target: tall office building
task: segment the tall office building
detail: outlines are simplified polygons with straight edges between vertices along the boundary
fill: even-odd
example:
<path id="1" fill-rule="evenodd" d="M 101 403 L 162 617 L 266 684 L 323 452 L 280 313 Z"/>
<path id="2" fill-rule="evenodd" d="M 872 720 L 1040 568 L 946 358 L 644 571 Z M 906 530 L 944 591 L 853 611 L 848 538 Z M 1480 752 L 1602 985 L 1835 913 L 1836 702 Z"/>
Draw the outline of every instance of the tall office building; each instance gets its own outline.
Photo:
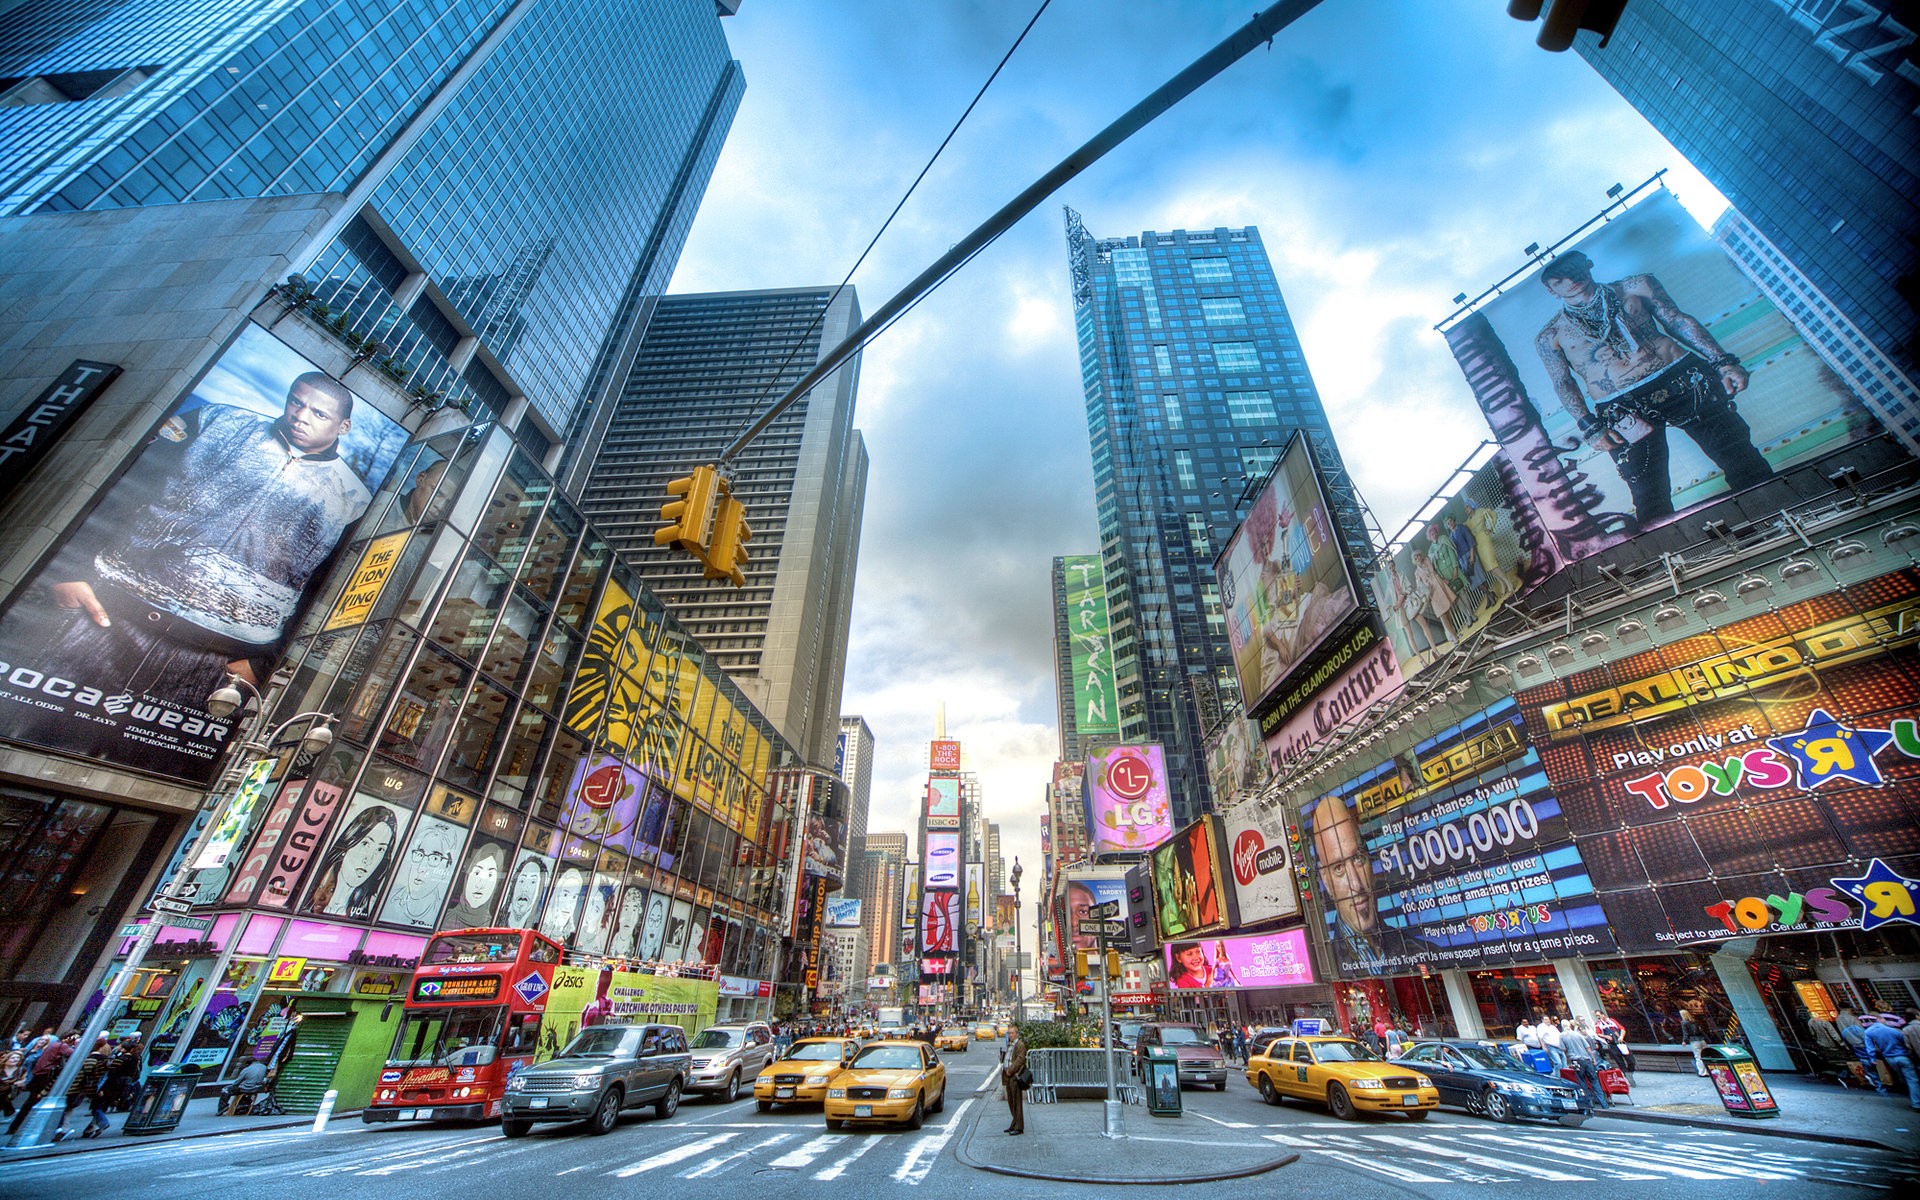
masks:
<path id="1" fill-rule="evenodd" d="M 1761 4 L 1727 4 L 1717 0 L 1637 0 L 1627 6 L 1606 48 L 1590 33 L 1577 37 L 1573 48 L 1726 196 L 1843 314 L 1911 376 L 1920 359 L 1920 163 L 1920 74 L 1914 68 L 1912 7 L 1894 0 L 1782 0 Z"/>
<path id="2" fill-rule="evenodd" d="M 869 834 L 866 839 L 865 872 L 868 882 L 868 894 L 864 901 L 862 925 L 867 935 L 868 958 L 867 969 L 870 976 L 880 964 L 898 964 L 901 957 L 900 934 L 905 894 L 908 836 L 905 832 L 889 831 Z"/>
<path id="3" fill-rule="evenodd" d="M 1223 698 L 1239 694 L 1213 563 L 1259 485 L 1296 430 L 1306 433 L 1335 493 L 1346 487 L 1332 433 L 1256 228 L 1150 232 L 1127 238 L 1095 238 L 1069 208 L 1067 237 L 1119 702 L 1120 740 L 1163 743 L 1175 821 L 1192 820 L 1209 806 L 1203 732 Z"/>
<path id="4" fill-rule="evenodd" d="M 1096 554 L 1055 557 L 1051 571 L 1056 709 L 1060 761 L 1085 761 L 1093 750 L 1118 741 L 1120 733 L 1119 701 L 1116 687 L 1110 616 L 1102 561 Z"/>
<path id="5" fill-rule="evenodd" d="M 25 702 L 45 670 L 0 680 L 0 1014 L 66 1028 L 93 990 L 117 979 L 101 1012 L 215 1077 L 241 1069 L 241 1035 L 298 1000 L 343 1042 L 279 1079 L 283 1103 L 366 1103 L 380 1068 L 360 971 L 407 967 L 440 921 L 541 927 L 579 951 L 705 965 L 739 978 L 774 978 L 798 817 L 764 792 L 769 769 L 793 767 L 797 751 L 708 660 L 555 485 L 563 438 L 619 384 L 654 295 L 664 288 L 744 87 L 710 0 L 617 0 L 596 6 L 509 0 L 37 0 L 0 7 L 0 273 L 14 298 L 0 310 L 0 424 L 34 413 L 35 444 L 7 463 L 0 508 L 0 658 L 59 656 L 62 698 Z M 124 973 L 125 927 L 173 869 L 215 797 L 231 797 L 243 770 L 258 805 L 219 825 L 224 865 L 193 871 L 201 928 L 162 930 L 137 979 Z M 633 798 L 643 774 L 655 783 L 685 841 L 671 866 L 572 822 L 588 779 Z M 113 617 L 63 647 L 45 633 L 63 586 L 79 581 Z M 296 713 L 326 713 L 334 740 L 325 758 L 243 756 L 253 737 L 284 746 L 308 726 Z M 606 697 L 638 698 L 634 666 L 650 664 L 671 694 L 643 715 Z M 338 885 L 341 855 L 377 842 L 383 858 L 352 890 Z M 211 693 L 232 685 L 248 708 L 229 715 Z M 49 401 L 64 408 L 64 429 L 39 423 Z M 258 967 L 304 959 L 297 980 Z"/>
<path id="6" fill-rule="evenodd" d="M 1912 453 L 1920 457 L 1920 387 L 1874 343 L 1767 238 L 1737 210 L 1729 207 L 1714 223 L 1711 234 L 1802 335 L 1843 382 Z"/>
<path id="7" fill-rule="evenodd" d="M 835 761 L 836 773 L 849 787 L 847 860 L 848 874 L 844 895 L 865 899 L 867 894 L 864 852 L 870 804 L 874 749 L 873 733 L 862 716 L 841 716 Z"/>
<path id="8" fill-rule="evenodd" d="M 583 507 L 642 568 L 648 583 L 767 715 L 816 763 L 830 763 L 834 753 L 867 465 L 863 440 L 853 425 L 858 359 L 833 372 L 747 446 L 732 464 L 733 494 L 744 502 L 753 533 L 744 589 L 703 577 L 702 565 L 683 553 L 653 545 L 667 482 L 708 461 L 860 322 L 859 306 L 852 289 L 799 288 L 666 297 L 655 312 L 583 488 Z"/>

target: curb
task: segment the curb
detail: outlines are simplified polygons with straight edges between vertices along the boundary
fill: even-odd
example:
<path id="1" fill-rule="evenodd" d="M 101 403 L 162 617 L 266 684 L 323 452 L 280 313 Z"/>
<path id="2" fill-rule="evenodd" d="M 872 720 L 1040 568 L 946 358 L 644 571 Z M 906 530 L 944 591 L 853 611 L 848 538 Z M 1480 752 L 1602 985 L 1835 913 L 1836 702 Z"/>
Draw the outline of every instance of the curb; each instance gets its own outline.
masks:
<path id="1" fill-rule="evenodd" d="M 1299 1161 L 1299 1153 L 1287 1152 L 1248 1167 L 1228 1171 L 1184 1175 L 1177 1179 L 1158 1176 L 1147 1178 L 1055 1173 L 1016 1168 L 983 1161 L 972 1153 L 972 1142 L 987 1109 L 984 1105 L 976 1111 L 967 1128 L 954 1147 L 955 1158 L 965 1166 L 994 1174 L 1054 1182 L 1120 1185 L 1179 1185 L 1230 1180 L 1266 1173 Z M 975 1096 L 987 1096 L 998 1073 L 996 1069 Z"/>
<path id="2" fill-rule="evenodd" d="M 68 1157 L 80 1154 L 127 1150 L 187 1140 L 195 1140 L 312 1126 L 314 1117 L 309 1116 L 227 1129 L 208 1129 L 151 1138 L 123 1134 L 112 1142 L 88 1138 L 77 1145 L 64 1142 L 28 1148 L 0 1147 L 0 1169 L 11 1163 Z M 346 1117 L 357 1118 L 361 1110 L 349 1110 L 345 1112 L 336 1111 L 330 1118 L 330 1123 Z"/>
<path id="3" fill-rule="evenodd" d="M 1766 1120 L 1736 1123 L 1732 1121 L 1617 1108 L 1594 1114 L 1589 1119 L 1621 1119 L 1653 1124 L 1680 1125 L 1723 1132 L 1760 1135 L 1892 1151 L 1896 1153 L 1911 1153 L 1912 1149 L 1865 1137 L 1810 1131 L 1774 1124 Z"/>

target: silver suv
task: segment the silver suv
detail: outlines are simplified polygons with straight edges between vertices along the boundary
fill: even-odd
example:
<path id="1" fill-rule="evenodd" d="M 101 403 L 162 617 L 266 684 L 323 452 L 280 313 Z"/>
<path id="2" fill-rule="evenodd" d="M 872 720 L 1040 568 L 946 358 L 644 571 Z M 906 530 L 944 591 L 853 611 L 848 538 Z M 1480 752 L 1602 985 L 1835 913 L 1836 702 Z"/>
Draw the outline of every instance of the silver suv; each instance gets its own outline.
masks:
<path id="1" fill-rule="evenodd" d="M 687 1086 L 690 1060 L 684 1031 L 676 1026 L 649 1024 L 591 1026 L 581 1030 L 554 1059 L 514 1072 L 507 1082 L 502 1105 L 502 1133 L 509 1138 L 523 1137 L 537 1121 L 587 1121 L 588 1133 L 607 1134 L 617 1125 L 621 1109 L 651 1104 L 662 1120 L 673 1115 Z"/>
<path id="2" fill-rule="evenodd" d="M 772 1029 L 762 1021 L 738 1024 L 710 1026 L 695 1036 L 691 1043 L 692 1065 L 688 1091 L 711 1094 L 727 1104 L 737 1099 L 743 1084 L 750 1089 L 760 1072 L 777 1058 Z"/>

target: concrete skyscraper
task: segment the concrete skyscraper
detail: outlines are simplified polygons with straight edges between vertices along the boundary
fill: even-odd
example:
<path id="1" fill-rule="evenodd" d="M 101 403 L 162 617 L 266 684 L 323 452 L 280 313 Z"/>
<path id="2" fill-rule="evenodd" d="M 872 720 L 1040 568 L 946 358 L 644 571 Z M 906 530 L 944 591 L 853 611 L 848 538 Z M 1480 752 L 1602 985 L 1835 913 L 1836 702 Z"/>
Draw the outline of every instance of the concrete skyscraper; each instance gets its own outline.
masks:
<path id="1" fill-rule="evenodd" d="M 1911 6 L 1892 0 L 1781 0 L 1758 4 L 1727 4 L 1717 0 L 1636 0 L 1627 5 L 1605 49 L 1591 33 L 1577 37 L 1573 48 L 1694 165 L 1810 282 L 1911 377 L 1920 355 L 1920 125 L 1920 74 L 1913 66 L 1914 21 Z"/>
<path id="2" fill-rule="evenodd" d="M 900 936 L 905 895 L 908 837 L 904 832 L 889 831 L 867 834 L 864 871 L 869 882 L 868 894 L 863 903 L 863 926 L 867 931 L 868 973 L 872 975 L 879 964 L 899 964 L 901 956 Z"/>
<path id="3" fill-rule="evenodd" d="M 863 716 L 841 716 L 835 761 L 836 772 L 849 787 L 847 860 L 848 874 L 844 895 L 865 899 L 867 894 L 864 866 L 865 841 L 869 816 L 875 739 Z"/>
<path id="4" fill-rule="evenodd" d="M 1122 740 L 1164 744 L 1174 820 L 1181 823 L 1204 812 L 1209 796 L 1203 741 L 1206 728 L 1239 692 L 1213 564 L 1256 490 L 1296 431 L 1305 433 L 1334 493 L 1347 489 L 1330 428 L 1256 228 L 1141 233 L 1138 237 L 1096 238 L 1067 210 L 1068 253 L 1087 411 Z"/>
<path id="5" fill-rule="evenodd" d="M 660 303 L 588 472 L 581 503 L 620 549 L 641 564 L 645 579 L 729 675 L 814 763 L 830 764 L 840 730 L 839 707 L 867 468 L 863 439 L 853 425 L 859 359 L 833 372 L 748 445 L 731 467 L 734 495 L 744 501 L 753 533 L 744 589 L 704 578 L 700 564 L 681 552 L 653 546 L 667 483 L 701 462 L 712 462 L 732 438 L 860 322 L 859 306 L 852 289 L 797 288 L 665 297 Z"/>

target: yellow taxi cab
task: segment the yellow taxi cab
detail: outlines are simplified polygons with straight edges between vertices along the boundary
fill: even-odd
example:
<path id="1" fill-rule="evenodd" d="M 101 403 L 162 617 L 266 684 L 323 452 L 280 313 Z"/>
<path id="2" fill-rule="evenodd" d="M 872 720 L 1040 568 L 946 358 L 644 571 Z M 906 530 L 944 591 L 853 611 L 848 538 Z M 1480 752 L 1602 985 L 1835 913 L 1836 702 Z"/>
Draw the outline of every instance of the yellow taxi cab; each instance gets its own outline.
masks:
<path id="1" fill-rule="evenodd" d="M 934 1044 L 937 1050 L 965 1053 L 969 1047 L 969 1039 L 965 1029 L 944 1029 L 934 1038 Z"/>
<path id="2" fill-rule="evenodd" d="M 808 1038 L 795 1041 L 785 1055 L 761 1070 L 753 1085 L 757 1109 L 761 1112 L 771 1111 L 778 1104 L 819 1102 L 824 1099 L 830 1077 L 849 1062 L 860 1045 L 855 1038 Z"/>
<path id="3" fill-rule="evenodd" d="M 1008 1035 L 1009 1026 L 1006 1021 L 999 1021 L 996 1026 L 996 1037 L 1004 1038 Z"/>
<path id="4" fill-rule="evenodd" d="M 919 1129 L 926 1114 L 941 1112 L 945 1103 L 946 1072 L 932 1048 L 918 1041 L 888 1040 L 869 1043 L 860 1049 L 851 1062 L 829 1080 L 824 1106 L 825 1122 L 828 1130 L 839 1130 L 845 1124 L 904 1123 L 911 1129 Z"/>
<path id="5" fill-rule="evenodd" d="M 1277 1105 L 1286 1097 L 1324 1104 L 1335 1117 L 1352 1120 L 1362 1112 L 1401 1112 L 1414 1121 L 1424 1120 L 1440 1103 L 1434 1081 L 1407 1064 L 1387 1061 L 1360 1042 L 1343 1036 L 1276 1037 L 1263 1051 L 1250 1056 L 1245 1075 L 1268 1104 Z"/>
<path id="6" fill-rule="evenodd" d="M 975 1025 L 972 1032 L 974 1040 L 993 1040 L 1000 1035 L 994 1024 L 984 1022 Z"/>

